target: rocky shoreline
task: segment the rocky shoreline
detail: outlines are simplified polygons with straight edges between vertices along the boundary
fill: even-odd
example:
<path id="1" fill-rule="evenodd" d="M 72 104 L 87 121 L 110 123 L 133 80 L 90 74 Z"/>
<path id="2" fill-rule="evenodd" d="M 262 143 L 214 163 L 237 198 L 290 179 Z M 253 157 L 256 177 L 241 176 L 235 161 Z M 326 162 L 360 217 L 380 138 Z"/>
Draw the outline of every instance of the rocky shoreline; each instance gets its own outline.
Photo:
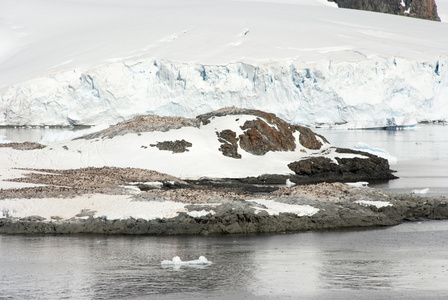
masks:
<path id="1" fill-rule="evenodd" d="M 5 188 L 0 188 L 0 234 L 119 234 L 142 235 L 196 235 L 273 233 L 360 227 L 395 225 L 407 220 L 448 218 L 447 198 L 423 198 L 413 195 L 395 195 L 364 187 L 352 187 L 340 182 L 358 182 L 396 179 L 386 159 L 364 152 L 334 147 L 323 137 L 302 126 L 292 125 L 270 113 L 254 110 L 231 107 L 222 109 L 190 119 L 173 117 L 139 116 L 98 132 L 72 140 L 45 146 L 32 143 L 12 143 L 1 146 L 0 161 L 4 170 L 0 181 Z M 235 178 L 224 178 L 229 174 Z"/>
<path id="2" fill-rule="evenodd" d="M 187 190 L 183 189 L 159 191 L 136 196 L 135 201 L 162 201 L 175 198 L 179 201 L 186 202 L 190 201 L 189 211 L 206 210 L 212 209 L 213 213 L 196 217 L 182 211 L 174 218 L 158 218 L 150 220 L 133 218 L 110 220 L 104 217 L 95 217 L 88 213 L 77 218 L 61 220 L 57 219 L 47 220 L 39 216 L 20 218 L 0 218 L 0 234 L 71 234 L 146 235 L 203 235 L 248 234 L 294 232 L 314 230 L 325 230 L 360 227 L 387 226 L 397 225 L 405 221 L 415 221 L 423 219 L 448 219 L 448 199 L 441 197 L 421 197 L 413 195 L 402 195 L 385 193 L 369 188 L 351 187 L 341 183 L 322 183 L 314 185 L 284 187 L 270 193 L 256 194 L 251 193 L 241 194 L 231 194 L 217 188 Z M 254 205 L 251 199 L 257 198 L 282 204 L 312 207 L 318 212 L 313 214 L 303 215 L 291 212 L 268 213 L 262 205 Z"/>

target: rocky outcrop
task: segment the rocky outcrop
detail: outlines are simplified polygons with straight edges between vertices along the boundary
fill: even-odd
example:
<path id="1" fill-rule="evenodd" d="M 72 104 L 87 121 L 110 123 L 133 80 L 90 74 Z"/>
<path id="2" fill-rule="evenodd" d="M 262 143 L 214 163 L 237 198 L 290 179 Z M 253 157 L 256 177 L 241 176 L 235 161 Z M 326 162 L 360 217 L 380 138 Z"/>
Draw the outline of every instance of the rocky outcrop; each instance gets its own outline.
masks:
<path id="1" fill-rule="evenodd" d="M 312 130 L 308 128 L 303 126 L 296 125 L 291 127 L 294 131 L 298 131 L 300 134 L 299 139 L 299 143 L 306 148 L 314 150 L 317 150 L 321 148 L 323 144 L 316 138 L 318 137 L 324 142 L 329 144 L 329 143 L 326 138 L 313 132 Z"/>
<path id="2" fill-rule="evenodd" d="M 172 153 L 182 153 L 188 151 L 190 151 L 186 148 L 192 147 L 192 143 L 188 142 L 183 139 L 181 140 L 170 141 L 158 142 L 157 144 L 153 144 L 149 145 L 152 147 L 156 147 L 160 150 L 168 151 L 172 151 Z"/>
<path id="3" fill-rule="evenodd" d="M 120 194 L 126 194 L 129 192 L 126 187 L 132 187 L 146 189 L 143 183 L 150 182 L 159 182 L 162 189 L 171 189 L 181 186 L 185 188 L 189 185 L 184 181 L 176 177 L 151 170 L 132 168 L 105 167 L 99 168 L 90 167 L 88 168 L 62 170 L 40 169 L 23 169 L 27 172 L 19 178 L 7 180 L 14 182 L 24 182 L 40 185 L 42 186 L 13 189 L 6 189 L 1 191 L 0 195 L 0 199 L 17 198 L 41 198 L 64 197 L 73 197 L 77 195 L 89 193 Z"/>
<path id="4" fill-rule="evenodd" d="M 129 120 L 122 122 L 103 130 L 77 138 L 78 139 L 112 138 L 116 136 L 121 136 L 130 133 L 136 133 L 158 131 L 165 132 L 174 129 L 178 129 L 184 127 L 199 127 L 200 123 L 198 119 L 193 118 L 171 117 L 162 117 L 155 115 L 139 115 Z"/>
<path id="5" fill-rule="evenodd" d="M 236 134 L 234 131 L 230 130 L 224 130 L 220 132 L 217 132 L 218 139 L 221 144 L 220 148 L 219 149 L 223 154 L 224 156 L 228 156 L 228 157 L 240 159 L 242 157 L 241 156 L 238 152 L 238 139 L 236 138 Z"/>
<path id="6" fill-rule="evenodd" d="M 263 155 L 270 151 L 291 151 L 295 149 L 296 145 L 294 141 L 294 137 L 287 123 L 278 125 L 276 128 L 259 118 L 252 121 L 246 121 L 245 124 L 240 128 L 246 131 L 239 136 L 240 142 L 240 147 L 246 151 L 255 155 Z"/>
<path id="7" fill-rule="evenodd" d="M 346 158 L 342 157 L 335 157 L 336 163 L 328 157 L 313 157 L 290 163 L 288 166 L 292 171 L 301 176 L 306 176 L 316 180 L 329 182 L 342 181 L 357 181 L 380 180 L 385 180 L 397 178 L 390 169 L 389 164 L 387 160 L 371 154 L 359 151 L 349 149 L 337 148 L 334 152 L 344 154 L 353 154 L 366 157 L 365 158 L 357 157 Z"/>
<path id="8" fill-rule="evenodd" d="M 437 11 L 437 6 L 434 0 L 330 0 L 328 1 L 337 3 L 339 8 L 345 8 L 362 10 L 378 12 L 398 15 L 402 15 L 436 21 L 440 21 Z"/>
<path id="9" fill-rule="evenodd" d="M 9 147 L 14 149 L 17 150 L 29 150 L 42 149 L 46 147 L 47 146 L 38 143 L 30 142 L 24 142 L 20 143 L 15 142 L 11 143 L 0 143 L 0 149 L 1 147 L 5 148 Z"/>
<path id="10" fill-rule="evenodd" d="M 253 115 L 257 117 L 255 120 L 247 121 L 240 128 L 245 131 L 237 137 L 230 143 L 230 140 L 227 141 L 229 145 L 224 145 L 222 148 L 235 148 L 235 140 L 239 142 L 239 146 L 246 151 L 255 155 L 263 155 L 270 151 L 292 151 L 296 149 L 295 137 L 293 135 L 296 127 L 291 125 L 279 118 L 274 114 L 252 109 L 245 109 L 231 107 L 218 110 L 207 114 L 201 115 L 197 117 L 203 124 L 208 124 L 213 117 L 220 117 L 230 115 Z M 233 153 L 238 150 L 232 149 Z M 318 147 L 315 143 L 314 147 Z M 219 134 L 218 137 L 222 139 Z M 310 134 L 313 135 L 312 131 Z"/>
<path id="11" fill-rule="evenodd" d="M 407 195 L 393 195 L 367 188 L 352 188 L 340 183 L 294 187 L 282 189 L 267 196 L 271 200 L 280 204 L 313 206 L 317 212 L 313 214 L 302 215 L 290 212 L 285 212 L 273 215 L 244 198 L 232 198 L 222 199 L 211 206 L 204 202 L 203 208 L 213 208 L 214 213 L 196 217 L 183 212 L 172 218 L 161 218 L 148 220 L 130 218 L 126 219 L 110 220 L 104 217 L 88 217 L 91 212 L 86 211 L 81 215 L 85 218 L 75 218 L 67 220 L 56 219 L 48 220 L 38 216 L 31 216 L 24 218 L 16 218 L 6 217 L 0 218 L 0 234 L 98 234 L 163 235 L 196 235 L 269 233 L 292 232 L 357 227 L 388 226 L 400 224 L 404 221 L 414 221 L 422 219 L 448 219 L 448 200 L 443 197 L 426 198 Z"/>
<path id="12" fill-rule="evenodd" d="M 437 12 L 437 6 L 434 0 L 405 0 L 406 5 L 405 10 L 405 11 L 409 10 L 409 12 L 408 13 L 404 12 L 405 16 L 407 14 L 411 17 L 413 17 L 431 20 L 436 21 L 440 21 L 440 19 Z"/>
<path id="13" fill-rule="evenodd" d="M 361 10 L 380 12 L 382 13 L 397 14 L 400 10 L 400 6 L 401 0 L 334 0 L 333 2 L 337 3 L 339 8 L 345 8 Z"/>

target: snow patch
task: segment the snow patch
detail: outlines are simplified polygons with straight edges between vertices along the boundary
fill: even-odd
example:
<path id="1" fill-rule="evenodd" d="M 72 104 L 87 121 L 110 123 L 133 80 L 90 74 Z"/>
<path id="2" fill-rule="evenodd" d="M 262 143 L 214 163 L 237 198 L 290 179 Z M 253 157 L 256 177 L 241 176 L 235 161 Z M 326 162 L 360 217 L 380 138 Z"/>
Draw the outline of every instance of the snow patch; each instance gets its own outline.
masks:
<path id="1" fill-rule="evenodd" d="M 390 202 L 386 201 L 376 201 L 362 200 L 358 200 L 353 203 L 355 203 L 359 204 L 359 205 L 368 207 L 369 206 L 374 206 L 379 209 L 379 208 L 391 206 L 393 205 Z"/>
<path id="2" fill-rule="evenodd" d="M 427 194 L 429 192 L 429 188 L 425 188 L 423 189 L 418 189 L 412 190 L 411 194 Z"/>
<path id="3" fill-rule="evenodd" d="M 369 183 L 368 182 L 360 181 L 361 182 L 356 182 L 350 183 L 352 182 L 347 182 L 346 185 L 348 185 L 352 187 L 367 187 Z"/>
<path id="4" fill-rule="evenodd" d="M 154 201 L 134 201 L 131 196 L 121 195 L 112 195 L 95 194 L 80 196 L 68 199 L 64 198 L 20 199 L 7 199 L 0 201 L 0 211 L 9 212 L 9 217 L 18 218 L 23 218 L 29 216 L 40 216 L 44 218 L 48 221 L 55 218 L 62 219 L 85 217 L 82 212 L 90 212 L 92 217 L 104 217 L 109 220 L 134 218 L 135 219 L 141 218 L 147 220 L 151 220 L 159 218 L 172 218 L 177 216 L 181 211 L 196 217 L 202 216 L 213 212 L 207 211 L 189 211 L 184 207 L 191 204 L 169 201 L 160 202 Z"/>
<path id="5" fill-rule="evenodd" d="M 257 199 L 252 200 L 247 200 L 255 204 L 253 205 L 256 209 L 255 213 L 258 213 L 262 211 L 266 211 L 270 215 L 278 215 L 281 213 L 290 213 L 295 214 L 299 216 L 311 216 L 317 213 L 320 209 L 307 205 L 294 205 L 282 203 L 271 200 Z"/>
<path id="6" fill-rule="evenodd" d="M 356 150 L 363 151 L 377 156 L 382 158 L 387 159 L 390 165 L 395 164 L 397 163 L 398 159 L 387 151 L 383 149 L 377 148 L 372 147 L 367 144 L 362 142 L 358 142 L 356 146 L 353 148 Z"/>

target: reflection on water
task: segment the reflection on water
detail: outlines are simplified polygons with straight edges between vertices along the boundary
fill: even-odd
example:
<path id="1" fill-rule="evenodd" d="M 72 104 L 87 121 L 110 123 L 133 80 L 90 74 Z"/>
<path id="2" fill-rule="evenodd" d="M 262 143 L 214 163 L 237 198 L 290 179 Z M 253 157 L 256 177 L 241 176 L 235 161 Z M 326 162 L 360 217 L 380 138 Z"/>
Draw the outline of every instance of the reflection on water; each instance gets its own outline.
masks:
<path id="1" fill-rule="evenodd" d="M 389 260 L 352 260 L 348 259 L 340 260 L 334 260 L 330 258 L 328 264 L 322 269 L 320 275 L 324 279 L 325 286 L 322 288 L 333 289 L 373 289 L 389 289 L 394 286 L 394 279 L 397 274 L 393 274 L 394 267 Z"/>
<path id="2" fill-rule="evenodd" d="M 353 231 L 313 232 L 294 234 L 253 236 L 203 237 L 49 236 L 0 236 L 0 290 L 2 299 L 141 299 L 217 298 L 226 299 L 243 298 L 252 299 L 295 298 L 299 295 L 304 298 L 331 298 L 344 299 L 353 293 L 362 298 L 381 298 L 398 296 L 408 298 L 421 298 L 425 296 L 442 299 L 448 295 L 448 221 L 429 221 L 418 223 L 408 223 L 395 227 Z M 191 260 L 203 255 L 214 263 L 203 268 L 162 268 L 161 261 L 178 255 L 184 260 Z"/>
<path id="3" fill-rule="evenodd" d="M 369 186 L 397 193 L 410 193 L 416 189 L 422 189 L 429 188 L 429 193 L 423 196 L 433 196 L 440 195 L 448 197 L 448 126 L 438 125 L 418 125 L 416 128 L 396 131 L 376 130 L 340 130 L 316 129 L 317 132 L 323 135 L 333 144 L 339 147 L 352 148 L 359 142 L 365 143 L 374 148 L 380 148 L 386 150 L 392 155 L 398 158 L 398 163 L 391 166 L 391 169 L 396 170 L 399 179 L 377 184 L 371 184 Z"/>

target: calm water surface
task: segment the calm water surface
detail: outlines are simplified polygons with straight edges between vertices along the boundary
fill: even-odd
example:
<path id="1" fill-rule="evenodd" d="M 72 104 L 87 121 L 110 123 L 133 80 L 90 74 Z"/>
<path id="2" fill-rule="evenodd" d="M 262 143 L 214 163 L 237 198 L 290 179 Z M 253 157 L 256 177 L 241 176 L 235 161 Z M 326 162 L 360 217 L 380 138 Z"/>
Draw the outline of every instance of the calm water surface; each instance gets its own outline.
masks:
<path id="1" fill-rule="evenodd" d="M 442 299 L 448 297 L 448 221 L 425 221 L 403 224 L 395 227 L 357 231 L 310 232 L 294 234 L 251 236 L 200 237 L 56 236 L 0 236 L 0 299 L 204 299 L 209 298 L 232 299 L 281 299 L 285 298 L 342 299 L 349 297 L 364 298 Z M 214 263 L 203 268 L 184 267 L 178 268 L 160 266 L 162 260 L 171 258 L 177 254 L 184 260 L 196 259 L 200 254 L 205 256 Z"/>
<path id="2" fill-rule="evenodd" d="M 380 188 L 388 191 L 402 193 L 409 193 L 415 189 L 422 189 L 429 188 L 429 192 L 426 196 L 442 195 L 448 197 L 448 126 L 438 125 L 425 125 L 421 124 L 412 129 L 394 131 L 376 130 L 343 130 L 317 129 L 315 131 L 323 135 L 333 144 L 340 147 L 353 148 L 359 141 L 370 145 L 370 147 L 383 149 L 387 151 L 392 155 L 398 158 L 398 163 L 391 165 L 391 168 L 397 171 L 396 175 L 400 178 L 399 179 L 380 184 L 371 184 L 370 187 Z"/>

